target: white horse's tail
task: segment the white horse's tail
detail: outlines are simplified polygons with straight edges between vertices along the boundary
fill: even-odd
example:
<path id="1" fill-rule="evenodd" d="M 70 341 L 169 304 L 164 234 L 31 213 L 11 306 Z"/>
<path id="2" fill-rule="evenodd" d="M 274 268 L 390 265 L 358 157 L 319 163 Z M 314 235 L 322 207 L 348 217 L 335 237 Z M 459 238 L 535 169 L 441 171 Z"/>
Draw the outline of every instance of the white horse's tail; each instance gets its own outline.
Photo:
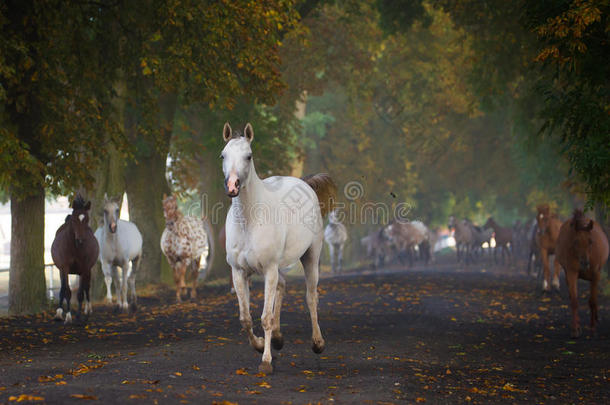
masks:
<path id="1" fill-rule="evenodd" d="M 322 217 L 325 217 L 334 207 L 337 189 L 336 185 L 330 176 L 326 172 L 313 175 L 309 175 L 302 178 L 316 193 L 320 206 Z"/>

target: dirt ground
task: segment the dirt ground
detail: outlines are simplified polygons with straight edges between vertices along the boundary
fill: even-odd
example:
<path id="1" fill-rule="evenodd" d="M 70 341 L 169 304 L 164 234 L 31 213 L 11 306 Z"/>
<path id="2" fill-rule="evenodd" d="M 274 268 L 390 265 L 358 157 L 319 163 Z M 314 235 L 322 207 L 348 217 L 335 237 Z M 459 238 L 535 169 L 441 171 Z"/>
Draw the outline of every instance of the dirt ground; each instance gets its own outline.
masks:
<path id="1" fill-rule="evenodd" d="M 274 375 L 256 374 L 261 355 L 248 346 L 245 334 L 240 331 L 236 298 L 224 287 L 199 289 L 199 303 L 172 304 L 173 291 L 165 290 L 158 297 L 141 299 L 137 316 L 115 315 L 110 307 L 98 305 L 86 325 L 65 326 L 51 321 L 53 313 L 0 319 L 0 403 L 13 403 L 17 401 L 55 404 L 78 403 L 232 403 L 247 404 L 366 403 L 371 404 L 408 403 L 607 403 L 610 390 L 610 326 L 603 318 L 597 337 L 591 337 L 586 327 L 580 340 L 569 339 L 567 294 L 543 296 L 536 292 L 534 280 L 515 270 L 477 266 L 462 269 L 449 262 L 423 269 L 385 269 L 375 274 L 352 274 L 320 279 L 320 324 L 326 340 L 326 350 L 319 356 L 311 351 L 309 318 L 304 301 L 304 281 L 299 278 L 290 279 L 282 317 L 282 328 L 286 343 L 281 352 L 274 352 Z M 259 319 L 262 306 L 262 284 L 253 284 L 253 318 Z M 588 319 L 588 284 L 581 286 L 581 317 L 584 325 Z M 607 297 L 601 297 L 600 317 L 607 318 L 610 312 Z"/>

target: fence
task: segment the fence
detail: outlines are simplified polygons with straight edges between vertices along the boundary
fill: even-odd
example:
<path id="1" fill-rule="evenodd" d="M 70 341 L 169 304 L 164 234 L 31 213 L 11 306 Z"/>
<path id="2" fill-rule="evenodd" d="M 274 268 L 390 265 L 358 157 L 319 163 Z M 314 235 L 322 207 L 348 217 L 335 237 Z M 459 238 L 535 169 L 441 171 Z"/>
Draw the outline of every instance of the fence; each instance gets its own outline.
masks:
<path id="1" fill-rule="evenodd" d="M 54 288 L 54 284 L 53 269 L 57 268 L 53 265 L 55 264 L 51 263 L 50 264 L 46 264 L 44 265 L 45 271 L 45 278 L 47 286 L 47 294 L 49 299 L 52 300 L 54 299 L 54 294 L 53 292 Z M 10 272 L 10 268 L 2 268 L 4 269 L 0 269 L 0 273 Z M 51 273 L 47 278 L 47 269 L 51 268 Z"/>

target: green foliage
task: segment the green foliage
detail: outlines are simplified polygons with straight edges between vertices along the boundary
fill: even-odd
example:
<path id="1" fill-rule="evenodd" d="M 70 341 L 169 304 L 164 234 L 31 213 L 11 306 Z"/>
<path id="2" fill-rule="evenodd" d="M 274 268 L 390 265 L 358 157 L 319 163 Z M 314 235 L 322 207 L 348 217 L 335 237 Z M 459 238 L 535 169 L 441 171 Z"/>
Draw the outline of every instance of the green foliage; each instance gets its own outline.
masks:
<path id="1" fill-rule="evenodd" d="M 115 142 L 120 143 L 117 127 L 112 120 L 112 108 L 108 107 L 112 89 L 101 82 L 113 77 L 104 60 L 103 48 L 97 46 L 105 22 L 98 14 L 97 7 L 85 4 L 77 7 L 70 1 L 7 1 L 0 5 L 0 148 L 0 186 L 17 196 L 26 196 L 41 184 L 55 192 L 70 190 L 93 181 L 91 168 L 100 157 L 99 150 L 102 146 L 103 133 L 108 134 Z"/>
<path id="2" fill-rule="evenodd" d="M 610 52 L 610 5 L 607 1 L 591 0 L 578 0 L 570 2 L 560 2 L 552 8 L 544 7 L 548 2 L 529 6 L 531 24 L 536 26 L 539 42 L 539 52 L 536 59 L 542 66 L 541 70 L 546 73 L 538 82 L 540 90 L 545 93 L 545 107 L 540 115 L 546 120 L 542 131 L 560 139 L 563 153 L 567 158 L 573 171 L 578 174 L 583 183 L 590 208 L 595 203 L 610 205 L 610 93 L 608 56 Z"/>

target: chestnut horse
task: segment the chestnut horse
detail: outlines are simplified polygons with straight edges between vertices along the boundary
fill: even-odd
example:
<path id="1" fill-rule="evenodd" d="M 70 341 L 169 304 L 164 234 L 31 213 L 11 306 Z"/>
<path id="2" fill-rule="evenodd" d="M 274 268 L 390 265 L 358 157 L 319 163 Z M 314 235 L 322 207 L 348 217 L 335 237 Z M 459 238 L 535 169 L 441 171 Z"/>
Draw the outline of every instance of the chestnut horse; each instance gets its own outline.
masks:
<path id="1" fill-rule="evenodd" d="M 98 243 L 91 228 L 88 224 L 89 219 L 90 201 L 85 202 L 81 195 L 77 195 L 72 204 L 73 213 L 67 216 L 65 222 L 57 231 L 51 249 L 52 256 L 55 266 L 60 270 L 61 285 L 59 303 L 54 320 L 63 321 L 63 300 L 66 299 L 67 311 L 65 317 L 65 324 L 73 322 L 70 310 L 71 291 L 68 279 L 68 274 L 75 274 L 80 276 L 80 283 L 78 292 L 79 316 L 82 311 L 83 298 L 87 298 L 84 311 L 87 316 L 92 312 L 92 308 L 89 291 L 91 276 L 91 269 L 98 259 L 99 249 Z"/>
<path id="2" fill-rule="evenodd" d="M 538 229 L 536 236 L 536 240 L 543 266 L 543 291 L 549 291 L 550 287 L 550 274 L 549 255 L 555 255 L 555 249 L 561 225 L 561 221 L 555 213 L 551 213 L 550 208 L 548 204 L 542 204 L 537 207 L 537 214 L 536 218 Z M 555 289 L 559 290 L 560 286 L 559 279 L 559 265 L 555 259 L 554 266 L 552 285 Z"/>
<path id="3" fill-rule="evenodd" d="M 582 211 L 577 209 L 570 220 L 564 222 L 560 229 L 556 247 L 556 259 L 564 269 L 569 292 L 572 317 L 572 329 L 571 334 L 572 338 L 578 338 L 581 332 L 578 310 L 578 302 L 577 285 L 579 277 L 590 282 L 590 296 L 589 300 L 590 314 L 590 325 L 592 333 L 594 333 L 598 322 L 598 312 L 597 301 L 598 285 L 601 275 L 601 270 L 608 258 L 609 250 L 608 239 L 600 225 L 594 221 L 585 217 Z"/>
<path id="4" fill-rule="evenodd" d="M 492 217 L 489 217 L 487 221 L 484 226 L 485 229 L 492 228 L 494 232 L 494 238 L 496 245 L 494 249 L 494 262 L 497 263 L 497 252 L 498 248 L 501 248 L 502 265 L 505 261 L 505 251 L 509 261 L 512 261 L 512 255 L 511 251 L 513 247 L 513 233 L 511 228 L 507 227 L 503 227 L 496 223 Z"/>

